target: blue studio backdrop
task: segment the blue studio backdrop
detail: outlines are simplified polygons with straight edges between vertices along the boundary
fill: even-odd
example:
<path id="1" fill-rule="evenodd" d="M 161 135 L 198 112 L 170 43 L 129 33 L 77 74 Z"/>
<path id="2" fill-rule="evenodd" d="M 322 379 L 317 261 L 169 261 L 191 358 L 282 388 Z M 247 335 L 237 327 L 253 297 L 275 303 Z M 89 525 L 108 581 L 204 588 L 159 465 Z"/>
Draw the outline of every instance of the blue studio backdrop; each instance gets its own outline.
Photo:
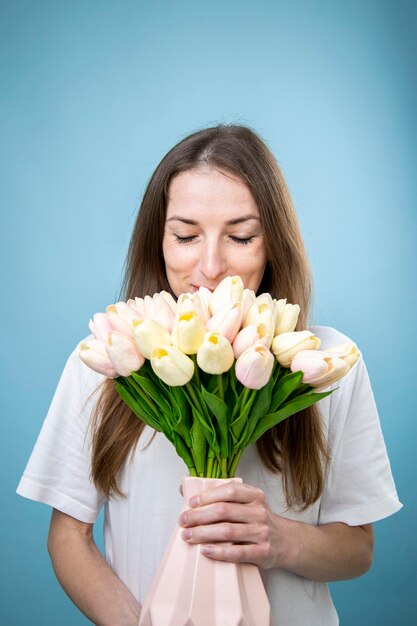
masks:
<path id="1" fill-rule="evenodd" d="M 200 127 L 219 122 L 248 123 L 266 139 L 281 164 L 297 207 L 315 278 L 314 323 L 335 326 L 355 340 L 366 358 L 403 510 L 376 525 L 376 554 L 371 571 L 359 579 L 330 585 L 343 626 L 410 626 L 416 623 L 416 427 L 411 343 L 416 339 L 412 316 L 416 308 L 416 219 L 413 201 L 416 196 L 416 3 L 405 0 L 296 1 L 196 0 L 89 0 L 15 0 L 1 3 L 0 29 L 1 63 L 1 283 L 3 292 L 1 382 L 1 624 L 8 626 L 74 626 L 89 623 L 67 598 L 54 577 L 46 550 L 49 508 L 18 497 L 14 492 L 42 423 L 67 356 L 87 331 L 88 318 L 117 297 L 129 237 L 141 195 L 152 171 L 167 150 L 183 136 Z"/>

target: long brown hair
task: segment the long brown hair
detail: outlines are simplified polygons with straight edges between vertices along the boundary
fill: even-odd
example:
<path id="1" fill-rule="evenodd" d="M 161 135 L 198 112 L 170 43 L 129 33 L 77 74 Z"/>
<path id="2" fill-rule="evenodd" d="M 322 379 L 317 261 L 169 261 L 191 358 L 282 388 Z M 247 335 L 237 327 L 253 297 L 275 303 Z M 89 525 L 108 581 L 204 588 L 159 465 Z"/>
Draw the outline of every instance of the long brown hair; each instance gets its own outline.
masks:
<path id="1" fill-rule="evenodd" d="M 306 329 L 311 292 L 311 276 L 303 241 L 292 201 L 280 168 L 266 144 L 250 128 L 234 125 L 221 125 L 196 132 L 184 139 L 169 151 L 155 170 L 147 186 L 134 228 L 127 257 L 121 298 L 125 300 L 164 290 L 171 291 L 166 275 L 162 248 L 169 189 L 172 178 L 181 172 L 206 165 L 231 173 L 241 178 L 249 188 L 259 209 L 268 261 L 259 290 L 300 305 L 301 311 L 297 328 Z M 288 506 L 307 507 L 320 497 L 323 487 L 325 462 L 327 458 L 326 445 L 322 432 L 320 414 L 315 406 L 298 413 L 265 433 L 256 445 L 260 457 L 266 468 L 275 473 L 281 473 Z M 145 426 L 120 399 L 111 380 L 104 381 L 97 403 L 93 423 L 92 477 L 97 487 L 109 498 L 112 493 L 120 494 L 117 482 L 117 474 L 126 458 L 134 449 Z"/>

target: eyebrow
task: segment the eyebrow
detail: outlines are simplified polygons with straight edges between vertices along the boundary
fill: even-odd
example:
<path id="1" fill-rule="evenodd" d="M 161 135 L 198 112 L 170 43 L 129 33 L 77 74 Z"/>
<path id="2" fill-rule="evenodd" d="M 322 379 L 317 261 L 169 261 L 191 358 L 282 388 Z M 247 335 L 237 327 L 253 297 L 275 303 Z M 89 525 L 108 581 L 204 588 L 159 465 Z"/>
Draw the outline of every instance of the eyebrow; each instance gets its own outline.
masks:
<path id="1" fill-rule="evenodd" d="M 242 223 L 246 221 L 253 220 L 260 221 L 260 218 L 251 214 L 243 216 L 226 221 L 226 225 L 234 225 Z M 197 221 L 187 218 L 179 216 L 172 216 L 166 220 L 166 222 L 173 221 L 179 221 L 186 224 L 193 225 L 198 225 Z"/>

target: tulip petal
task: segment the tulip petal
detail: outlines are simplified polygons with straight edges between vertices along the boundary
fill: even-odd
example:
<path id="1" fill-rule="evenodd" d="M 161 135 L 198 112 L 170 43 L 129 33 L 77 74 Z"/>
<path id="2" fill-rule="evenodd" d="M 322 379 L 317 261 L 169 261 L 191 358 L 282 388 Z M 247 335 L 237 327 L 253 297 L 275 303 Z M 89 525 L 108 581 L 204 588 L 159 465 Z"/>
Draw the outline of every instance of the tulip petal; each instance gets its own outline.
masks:
<path id="1" fill-rule="evenodd" d="M 78 356 L 83 363 L 98 373 L 110 378 L 116 378 L 118 374 L 114 367 L 105 350 L 103 343 L 101 341 L 94 339 L 79 343 Z"/>
<path id="2" fill-rule="evenodd" d="M 105 346 L 106 351 L 115 369 L 120 376 L 128 377 L 132 371 L 136 371 L 141 368 L 145 360 L 143 356 L 139 351 L 133 339 L 123 334 L 116 331 L 109 332 L 108 340 Z"/>
<path id="3" fill-rule="evenodd" d="M 162 381 L 171 386 L 182 386 L 188 383 L 192 378 L 194 371 L 194 364 L 191 358 L 183 353 L 174 346 L 168 345 L 164 345 L 153 350 L 151 356 L 151 365 L 154 372 Z"/>

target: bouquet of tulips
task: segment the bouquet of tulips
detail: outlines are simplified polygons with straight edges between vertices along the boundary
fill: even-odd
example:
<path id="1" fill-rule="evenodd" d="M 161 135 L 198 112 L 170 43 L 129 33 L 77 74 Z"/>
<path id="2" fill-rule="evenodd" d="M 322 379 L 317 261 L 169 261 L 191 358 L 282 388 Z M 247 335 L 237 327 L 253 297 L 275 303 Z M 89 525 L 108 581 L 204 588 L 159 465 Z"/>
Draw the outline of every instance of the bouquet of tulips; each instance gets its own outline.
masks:
<path id="1" fill-rule="evenodd" d="M 300 309 L 298 305 L 274 299 L 267 293 L 257 296 L 252 290 L 244 289 L 240 276 L 226 277 L 213 292 L 203 287 L 192 293 L 181 294 L 176 302 L 167 291 L 110 305 L 104 313 L 96 313 L 89 325 L 94 337 L 79 344 L 79 356 L 86 365 L 107 377 L 115 379 L 116 390 L 135 415 L 152 428 L 164 433 L 186 464 L 190 475 L 214 478 L 232 478 L 244 449 L 258 440 L 265 431 L 297 412 L 310 406 L 332 392 L 323 390 L 346 374 L 360 356 L 355 344 L 343 344 L 324 351 L 319 351 L 320 339 L 308 330 L 295 331 Z"/>

